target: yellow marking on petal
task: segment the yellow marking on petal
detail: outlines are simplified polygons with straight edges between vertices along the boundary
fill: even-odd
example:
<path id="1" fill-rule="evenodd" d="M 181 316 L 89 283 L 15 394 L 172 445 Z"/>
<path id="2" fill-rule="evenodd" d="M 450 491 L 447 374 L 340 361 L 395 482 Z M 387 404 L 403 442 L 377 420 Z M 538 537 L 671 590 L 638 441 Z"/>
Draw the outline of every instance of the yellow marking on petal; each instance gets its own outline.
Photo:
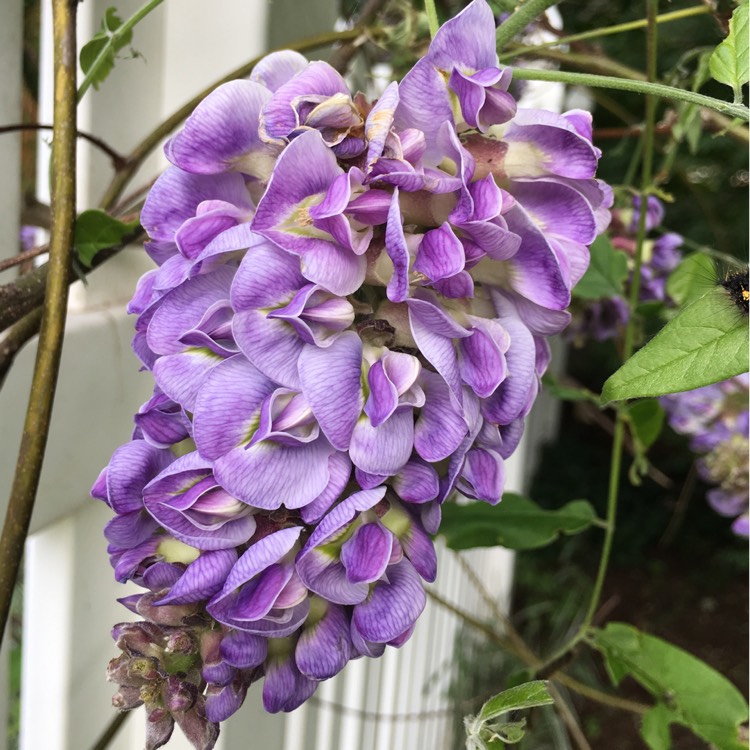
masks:
<path id="1" fill-rule="evenodd" d="M 550 161 L 548 154 L 530 142 L 517 141 L 508 143 L 503 168 L 505 173 L 509 178 L 520 177 L 539 177 L 548 174 L 547 166 Z"/>
<path id="2" fill-rule="evenodd" d="M 163 540 L 157 547 L 157 553 L 163 557 L 166 562 L 173 563 L 182 563 L 186 565 L 191 563 L 199 557 L 200 553 L 199 549 L 186 544 L 174 538 L 168 537 Z"/>

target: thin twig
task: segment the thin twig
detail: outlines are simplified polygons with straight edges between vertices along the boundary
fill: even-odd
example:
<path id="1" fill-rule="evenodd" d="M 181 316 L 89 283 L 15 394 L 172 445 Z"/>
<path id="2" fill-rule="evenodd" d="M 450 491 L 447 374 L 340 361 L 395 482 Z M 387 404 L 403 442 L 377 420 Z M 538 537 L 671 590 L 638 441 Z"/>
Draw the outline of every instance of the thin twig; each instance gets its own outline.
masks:
<path id="1" fill-rule="evenodd" d="M 0 260 L 0 272 L 7 270 L 34 258 L 49 252 L 49 244 L 44 244 L 19 253 L 6 259 Z"/>
<path id="2" fill-rule="evenodd" d="M 550 683 L 549 688 L 550 693 L 554 699 L 554 707 L 562 719 L 566 726 L 571 737 L 580 750 L 592 750 L 572 710 L 558 688 L 554 684 Z"/>
<path id="3" fill-rule="evenodd" d="M 52 155 L 52 222 L 49 269 L 40 338 L 27 412 L 15 474 L 0 543 L 0 642 L 4 633 L 13 592 L 28 530 L 42 466 L 61 355 L 66 314 L 75 214 L 76 162 L 76 20 L 77 0 L 52 0 L 55 74 L 54 101 L 54 143 Z"/>
<path id="4" fill-rule="evenodd" d="M 119 153 L 102 139 L 89 133 L 78 130 L 76 133 L 77 138 L 88 141 L 104 153 L 109 157 L 115 170 L 122 169 L 127 163 L 126 157 Z M 53 131 L 53 125 L 34 123 L 15 123 L 7 125 L 0 126 L 0 135 L 6 133 L 18 131 Z"/>
<path id="5" fill-rule="evenodd" d="M 550 678 L 554 681 L 560 683 L 572 691 L 595 702 L 615 708 L 642 715 L 649 710 L 650 706 L 609 694 L 587 685 L 564 673 L 556 673 Z M 429 598 L 458 617 L 464 622 L 485 635 L 488 639 L 520 660 L 524 661 L 523 657 L 515 649 L 506 637 L 460 608 L 442 597 L 433 590 L 429 589 L 425 592 Z"/>
<path id="6" fill-rule="evenodd" d="M 673 541 L 683 522 L 693 491 L 697 477 L 697 470 L 696 463 L 694 460 L 690 467 L 688 474 L 682 487 L 672 515 L 668 525 L 657 545 L 658 548 L 663 549 L 667 548 Z"/>
<path id="7" fill-rule="evenodd" d="M 106 750 L 114 739 L 125 722 L 134 711 L 119 711 L 110 721 L 92 746 L 90 750 Z"/>

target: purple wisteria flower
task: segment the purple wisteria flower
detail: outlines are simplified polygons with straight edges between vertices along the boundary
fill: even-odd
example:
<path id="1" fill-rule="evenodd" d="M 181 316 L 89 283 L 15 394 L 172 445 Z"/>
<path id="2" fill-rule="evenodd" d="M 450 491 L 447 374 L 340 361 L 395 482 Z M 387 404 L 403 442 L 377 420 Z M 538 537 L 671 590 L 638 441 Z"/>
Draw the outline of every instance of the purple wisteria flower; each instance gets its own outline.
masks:
<path id="1" fill-rule="evenodd" d="M 748 508 L 749 480 L 748 455 L 750 448 L 749 435 L 750 425 L 748 408 L 749 382 L 748 374 L 744 374 L 725 381 L 690 391 L 663 396 L 660 400 L 666 411 L 669 424 L 677 432 L 689 437 L 691 450 L 700 456 L 697 462 L 698 473 L 708 485 L 716 485 L 706 493 L 709 504 L 720 515 L 733 518 L 732 530 L 738 535 L 747 537 L 750 533 Z"/>
<path id="2" fill-rule="evenodd" d="M 640 274 L 639 302 L 660 302 L 670 306 L 675 304 L 667 292 L 667 279 L 682 260 L 682 236 L 674 232 L 666 232 L 659 235 L 646 238 Z M 573 320 L 566 332 L 567 337 L 581 345 L 587 338 L 602 342 L 623 335 L 630 313 L 626 296 L 615 296 L 588 301 L 575 307 Z M 641 196 L 634 196 L 630 207 L 613 209 L 612 220 L 607 233 L 614 248 L 624 253 L 632 260 L 636 252 L 636 238 L 641 207 Z M 665 215 L 664 205 L 656 196 L 648 196 L 645 228 L 648 235 L 661 225 Z M 632 271 L 626 285 L 632 285 Z"/>
<path id="3" fill-rule="evenodd" d="M 268 711 L 292 711 L 353 658 L 376 656 L 407 641 L 425 604 L 423 582 L 435 580 L 437 566 L 432 537 L 439 529 L 441 504 L 456 491 L 495 505 L 503 496 L 506 460 L 517 447 L 550 357 L 546 338 L 566 327 L 571 289 L 588 267 L 588 244 L 607 226 L 612 191 L 594 177 L 600 152 L 592 145 L 590 115 L 518 108 L 508 90 L 512 71 L 497 64 L 493 13 L 484 0 L 476 0 L 439 30 L 426 56 L 374 103 L 350 94 L 342 77 L 325 62 L 308 62 L 296 52 L 277 52 L 260 61 L 249 80 L 224 84 L 207 97 L 165 148 L 172 166 L 156 181 L 141 216 L 150 237 L 148 251 L 159 267 L 143 276 L 129 309 L 138 315 L 133 348 L 155 381 L 154 396 L 138 410 L 132 440 L 118 449 L 91 491 L 116 513 L 105 530 L 117 580 L 132 580 L 146 590 L 122 601 L 145 622 L 117 627 L 115 635 L 124 654 L 110 668 L 119 708 L 147 705 L 150 749 L 164 744 L 176 721 L 197 747 L 213 747 L 218 723 L 239 709 L 250 683 L 263 679 L 263 702 Z"/>

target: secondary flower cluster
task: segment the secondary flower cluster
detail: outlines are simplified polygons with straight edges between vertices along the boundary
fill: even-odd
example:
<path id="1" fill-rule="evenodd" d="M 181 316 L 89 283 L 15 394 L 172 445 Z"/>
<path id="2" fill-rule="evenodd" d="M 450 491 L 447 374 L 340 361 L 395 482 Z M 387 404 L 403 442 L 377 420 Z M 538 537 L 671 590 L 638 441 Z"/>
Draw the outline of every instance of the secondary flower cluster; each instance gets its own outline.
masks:
<path id="1" fill-rule="evenodd" d="M 146 703 L 155 747 L 167 739 L 175 718 L 199 747 L 212 747 L 213 726 L 237 710 L 250 683 L 264 677 L 263 700 L 267 711 L 293 710 L 353 658 L 376 655 L 407 640 L 426 601 L 422 582 L 435 580 L 437 560 L 430 535 L 438 531 L 441 503 L 455 491 L 493 504 L 503 494 L 504 462 L 517 446 L 550 356 L 546 338 L 567 325 L 570 290 L 588 267 L 588 245 L 609 221 L 610 189 L 594 178 L 600 151 L 592 146 L 590 115 L 518 109 L 508 90 L 512 71 L 498 66 L 492 11 L 484 0 L 476 0 L 438 32 L 426 56 L 374 103 L 350 94 L 342 77 L 325 62 L 309 62 L 295 52 L 273 53 L 259 63 L 249 79 L 225 84 L 209 95 L 165 148 L 172 166 L 156 181 L 141 215 L 157 268 L 143 276 L 129 309 L 138 315 L 133 348 L 156 381 L 153 397 L 137 412 L 133 440 L 117 449 L 92 490 L 116 512 L 105 531 L 116 578 L 149 589 L 122 601 L 146 620 L 131 638 L 115 632 L 124 654 L 111 669 L 120 708 Z M 176 663 L 167 644 L 174 640 L 192 645 Z"/>
<path id="2" fill-rule="evenodd" d="M 725 381 L 690 391 L 662 397 L 661 402 L 667 413 L 669 424 L 676 432 L 689 436 L 691 450 L 701 456 L 697 463 L 698 472 L 706 483 L 716 486 L 707 493 L 708 504 L 720 515 L 735 518 L 732 528 L 737 535 L 748 536 L 750 530 L 748 515 L 749 476 L 748 455 L 750 449 L 748 404 L 749 386 L 748 374 L 744 374 Z"/>
<path id="3" fill-rule="evenodd" d="M 666 283 L 670 274 L 679 264 L 682 258 L 681 247 L 683 243 L 682 235 L 672 232 L 668 232 L 646 240 L 640 274 L 639 301 L 673 303 L 666 290 Z M 574 311 L 573 321 L 565 334 L 579 344 L 588 339 L 604 341 L 623 335 L 629 316 L 628 304 L 624 296 L 616 296 L 588 301 Z M 631 208 L 613 209 L 612 220 L 607 233 L 614 248 L 625 253 L 632 259 L 635 255 L 641 200 L 639 196 L 634 196 Z M 662 224 L 665 212 L 662 202 L 655 195 L 647 198 L 646 232 L 650 233 Z M 628 287 L 633 282 L 631 272 Z"/>

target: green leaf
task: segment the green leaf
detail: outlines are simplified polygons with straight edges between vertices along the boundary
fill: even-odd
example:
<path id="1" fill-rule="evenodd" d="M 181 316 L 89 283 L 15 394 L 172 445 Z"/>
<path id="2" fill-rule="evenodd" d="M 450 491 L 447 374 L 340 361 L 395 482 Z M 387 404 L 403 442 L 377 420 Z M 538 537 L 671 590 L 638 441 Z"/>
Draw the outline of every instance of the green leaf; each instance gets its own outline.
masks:
<path id="1" fill-rule="evenodd" d="M 110 74 L 114 66 L 117 53 L 132 42 L 132 30 L 128 30 L 124 33 L 118 33 L 118 29 L 122 26 L 122 21 L 114 7 L 109 7 L 106 11 L 99 30 L 81 50 L 80 55 L 81 70 L 86 74 L 93 72 L 90 82 L 96 89 Z"/>
<path id="2" fill-rule="evenodd" d="M 685 257 L 669 276 L 666 286 L 667 293 L 679 306 L 683 306 L 708 292 L 716 283 L 716 271 L 712 259 L 704 253 L 696 252 Z"/>
<path id="3" fill-rule="evenodd" d="M 83 211 L 78 217 L 75 228 L 74 245 L 77 256 L 84 265 L 90 267 L 95 256 L 100 250 L 119 245 L 127 234 L 134 231 L 139 226 L 139 222 L 124 223 L 98 209 Z"/>
<path id="4" fill-rule="evenodd" d="M 728 680 L 709 666 L 687 652 L 656 637 L 645 634 L 630 625 L 622 623 L 609 623 L 604 630 L 595 629 L 592 633 L 592 645 L 603 653 L 607 667 L 616 685 L 626 673 L 638 681 L 657 700 L 657 707 L 644 716 L 643 737 L 653 750 L 669 749 L 669 725 L 673 723 L 682 724 L 718 750 L 747 750 L 747 744 L 739 741 L 738 728 L 748 717 L 748 706 L 741 694 Z"/>
<path id="5" fill-rule="evenodd" d="M 741 104 L 743 99 L 742 94 L 742 85 L 748 82 L 750 77 L 748 48 L 750 43 L 748 37 L 748 0 L 743 0 L 734 11 L 729 23 L 729 34 L 717 47 L 711 56 L 709 63 L 711 73 L 714 79 L 731 87 L 734 93 L 734 104 Z"/>
<path id="6" fill-rule="evenodd" d="M 665 413 L 658 401 L 654 399 L 645 399 L 629 405 L 627 412 L 632 433 L 635 441 L 644 452 L 648 450 L 660 435 L 664 422 Z"/>
<path id="7" fill-rule="evenodd" d="M 670 710 L 663 703 L 659 703 L 643 715 L 640 731 L 642 737 L 651 750 L 670 750 L 671 744 L 670 730 L 671 716 Z"/>
<path id="8" fill-rule="evenodd" d="M 591 259 L 588 269 L 573 290 L 573 295 L 578 298 L 591 299 L 607 298 L 623 294 L 623 285 L 628 276 L 628 264 L 627 255 L 621 251 L 615 249 L 608 238 L 604 235 L 599 235 L 591 246 Z"/>
<path id="9" fill-rule="evenodd" d="M 505 690 L 486 701 L 476 718 L 483 723 L 487 722 L 511 711 L 520 710 L 553 703 L 553 699 L 549 693 L 546 681 L 536 680 Z"/>
<path id="10" fill-rule="evenodd" d="M 596 521 L 596 513 L 587 500 L 575 500 L 556 510 L 544 510 L 528 498 L 507 492 L 498 506 L 493 506 L 480 502 L 463 505 L 448 503 L 443 506 L 440 532 L 446 539 L 448 546 L 457 550 L 479 547 L 500 546 L 517 550 L 537 548 L 551 543 L 561 534 L 575 534 L 584 530 Z"/>
<path id="11" fill-rule="evenodd" d="M 602 393 L 602 403 L 632 398 L 655 396 L 694 389 L 747 372 L 750 350 L 748 343 L 748 317 L 741 313 L 722 288 L 715 287 L 680 311 L 651 341 L 628 360 L 606 381 Z"/>

